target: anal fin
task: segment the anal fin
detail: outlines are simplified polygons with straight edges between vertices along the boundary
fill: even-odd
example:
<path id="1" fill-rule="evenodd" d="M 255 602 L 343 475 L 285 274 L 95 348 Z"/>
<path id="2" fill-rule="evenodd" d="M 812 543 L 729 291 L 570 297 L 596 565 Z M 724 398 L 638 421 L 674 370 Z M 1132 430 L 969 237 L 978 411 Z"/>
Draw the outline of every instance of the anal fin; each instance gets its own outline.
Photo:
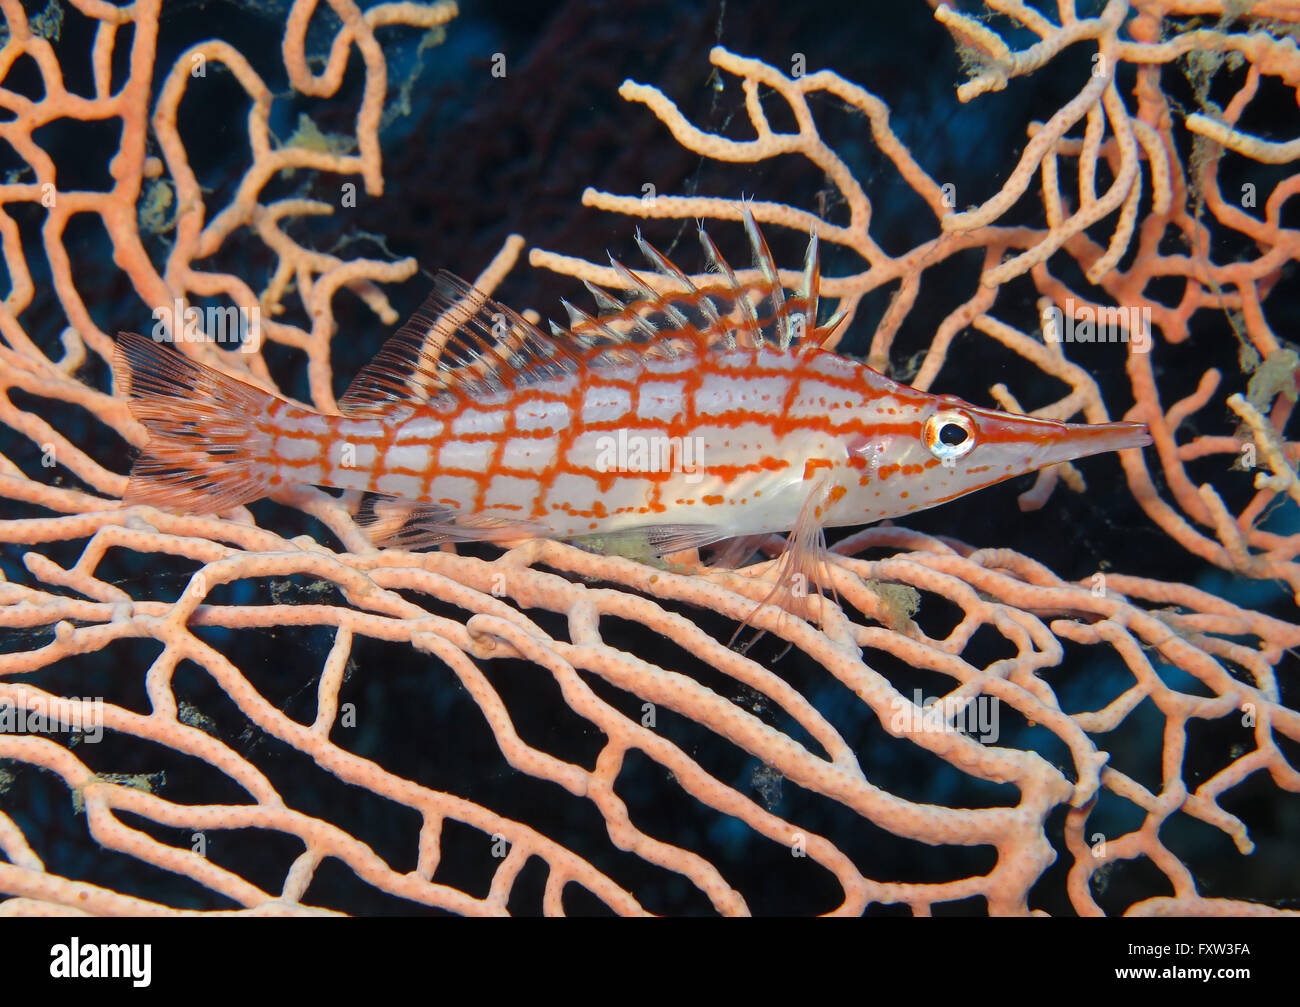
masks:
<path id="1" fill-rule="evenodd" d="M 363 501 L 357 521 L 375 545 L 414 550 L 430 548 L 448 542 L 495 541 L 533 537 L 551 537 L 547 528 L 533 522 L 480 514 L 465 514 L 443 505 L 378 494 L 369 494 Z"/>
<path id="2" fill-rule="evenodd" d="M 645 525 L 608 532 L 574 537 L 574 545 L 607 555 L 615 555 L 643 562 L 652 561 L 668 555 L 690 549 L 699 549 L 732 537 L 732 530 L 724 526 L 705 524 L 670 524 L 666 525 Z"/>

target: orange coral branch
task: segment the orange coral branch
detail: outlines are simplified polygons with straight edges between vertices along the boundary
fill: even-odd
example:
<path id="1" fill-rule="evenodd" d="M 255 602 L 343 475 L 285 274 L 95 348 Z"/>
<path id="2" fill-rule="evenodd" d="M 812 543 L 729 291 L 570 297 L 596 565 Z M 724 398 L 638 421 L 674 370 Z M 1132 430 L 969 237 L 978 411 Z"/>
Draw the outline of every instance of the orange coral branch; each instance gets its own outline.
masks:
<path id="1" fill-rule="evenodd" d="M 1179 817 L 1201 821 L 1249 854 L 1250 832 L 1225 799 L 1261 770 L 1278 793 L 1300 791 L 1280 740 L 1300 741 L 1300 714 L 1284 702 L 1277 668 L 1300 643 L 1300 626 L 1197 588 L 1106 569 L 1076 584 L 1011 548 L 982 549 L 889 525 L 862 530 L 836 545 L 828 579 L 836 592 L 817 626 L 767 608 L 775 560 L 737 571 L 657 568 L 552 542 L 527 541 L 488 561 L 449 552 L 376 551 L 354 521 L 356 500 L 302 487 L 275 500 L 321 522 L 332 538 L 290 537 L 243 509 L 213 518 L 119 505 L 126 479 L 101 451 L 99 432 L 141 444 L 144 431 L 82 365 L 112 348 L 84 305 L 63 233 L 74 213 L 96 214 L 112 242 L 115 264 L 145 309 L 208 296 L 267 313 L 263 336 L 299 352 L 315 406 L 332 408 L 333 294 L 345 286 L 387 324 L 397 321 L 382 286 L 412 276 L 414 261 L 345 260 L 294 239 L 289 223 L 334 210 L 318 200 L 266 197 L 268 183 L 290 169 L 358 178 L 370 194 L 384 188 L 379 124 L 388 78 L 379 26 L 439 27 L 456 14 L 454 4 L 328 2 L 340 24 L 315 70 L 306 49 L 315 0 L 295 0 L 280 48 L 290 86 L 303 97 L 337 96 L 354 49 L 364 75 L 352 154 L 276 142 L 269 129 L 272 89 L 232 45 L 212 39 L 184 52 L 151 95 L 160 0 L 120 7 L 72 0 L 96 25 L 90 97 L 68 93 L 54 46 L 33 32 L 17 0 L 0 0 L 11 34 L 0 56 L 0 134 L 27 163 L 31 177 L 0 184 L 0 246 L 12 285 L 0 311 L 0 418 L 20 453 L 0 459 L 0 494 L 15 510 L 0 521 L 0 539 L 23 564 L 0 583 L 0 715 L 44 716 L 48 730 L 0 730 L 0 760 L 49 771 L 81 803 L 92 840 L 213 892 L 209 910 L 254 914 L 321 913 L 312 883 L 329 857 L 375 892 L 460 913 L 501 914 L 514 909 L 527 863 L 544 865 L 540 911 L 571 909 L 574 885 L 619 914 L 653 909 L 653 893 L 629 890 L 613 865 L 626 855 L 657 876 L 684 879 L 720 914 L 751 911 L 725 843 L 671 841 L 646 822 L 625 781 L 648 763 L 670 797 L 741 827 L 757 849 L 838 886 L 825 910 L 845 914 L 896 902 L 927 915 L 936 904 L 981 897 L 991 913 L 1031 913 L 1031 891 L 1058 855 L 1068 859 L 1067 897 L 1078 914 L 1100 914 L 1097 882 L 1115 862 L 1147 857 L 1173 892 L 1124 907 L 1130 914 L 1265 912 L 1269 907 L 1203 895 L 1160 831 Z M 1019 53 L 985 24 L 940 3 L 935 11 L 972 68 L 963 102 L 1050 67 L 1072 45 L 1099 57 L 1049 122 L 1031 124 L 999 190 L 965 212 L 900 140 L 883 100 L 827 69 L 798 77 L 716 47 L 711 61 L 738 81 L 751 140 L 702 131 L 656 87 L 626 82 L 619 93 L 657 117 L 679 145 L 706 158 L 752 165 L 793 153 L 843 196 L 843 223 L 770 199 L 749 204 L 761 223 L 807 231 L 860 257 L 860 272 L 825 278 L 821 291 L 853 315 L 871 290 L 899 285 L 873 332 L 868 361 L 887 370 L 927 270 L 976 248 L 983 265 L 929 341 L 914 383 L 941 388 L 956 338 L 978 340 L 1025 365 L 989 394 L 1011 410 L 1046 376 L 1065 389 L 1035 415 L 1103 421 L 1125 407 L 1105 400 L 1086 346 L 1048 337 L 1119 308 L 1133 415 L 1152 425 L 1154 453 L 1124 452 L 1127 486 L 1163 541 L 1239 576 L 1281 581 L 1300 594 L 1300 536 L 1260 527 L 1270 509 L 1298 498 L 1286 353 L 1265 316 L 1269 292 L 1300 246 L 1281 214 L 1300 177 L 1287 178 L 1250 208 L 1219 191 L 1224 156 L 1271 163 L 1291 149 L 1236 129 L 1265 75 L 1300 87 L 1295 51 L 1258 18 L 1300 24 L 1300 5 L 1261 2 L 1243 29 L 1216 0 L 1110 0 L 1099 17 L 1081 18 L 1063 1 L 1057 21 L 1017 0 L 987 2 L 1040 40 Z M 492 806 L 468 780 L 415 779 L 348 747 L 349 671 L 366 640 L 400 646 L 431 683 L 465 696 L 509 769 L 601 824 L 575 844 Z M 254 752 L 207 728 L 178 682 L 199 668 L 256 732 L 297 756 L 312 787 L 333 779 L 410 813 L 405 864 L 331 818 L 299 809 Z M 182 907 L 62 875 L 0 778 L 0 912 L 173 913 Z M 210 206 L 177 128 L 199 64 L 220 62 L 249 97 L 247 163 L 228 203 Z M 927 210 L 928 237 L 892 256 L 874 236 L 873 195 L 818 130 L 825 95 L 840 100 Z M 98 718 L 101 730 L 220 775 L 240 796 L 201 804 L 115 775 L 67 728 Z M 266 630 L 303 640 L 326 634 L 310 715 L 295 718 L 232 658 L 234 639 Z M 987 847 L 991 865 L 933 881 L 897 881 L 854 854 L 853 839 L 813 826 L 837 816 L 918 846 Z M 109 192 L 64 191 L 35 131 L 63 117 L 122 122 Z M 295 854 L 274 886 L 260 884 L 141 823 L 212 837 L 259 829 L 293 839 Z M 1247 78 L 1224 110 L 1177 119 L 1161 87 L 1160 70 L 1185 57 L 1244 59 Z M 41 236 L 67 326 L 58 360 L 27 334 L 35 290 L 13 204 L 42 206 Z M 1192 393 L 1161 388 L 1164 369 L 1189 366 L 1189 322 L 1202 310 L 1220 317 L 1223 336 L 1261 364 L 1254 382 L 1191 362 L 1202 379 Z M 148 646 L 151 662 L 118 666 L 143 691 L 148 709 L 61 694 L 53 674 Z M 646 218 L 740 220 L 744 204 L 729 196 L 624 196 L 587 189 L 585 205 Z M 565 709 L 565 734 L 590 743 L 580 756 L 537 737 L 505 679 L 518 668 Z M 724 641 L 741 620 L 794 646 L 812 684 L 729 648 Z M 1134 728 L 1138 708 L 1155 709 L 1164 729 L 1140 781 L 1112 764 L 1112 738 Z M 158 265 L 140 237 L 140 208 L 162 185 L 175 196 L 175 242 Z M 889 786 L 879 751 L 923 780 L 941 765 L 981 797 L 953 801 Z M 261 241 L 272 264 L 261 281 L 206 266 L 237 234 Z M 446 851 L 461 824 L 492 881 L 474 893 L 446 878 Z M 1188 740 L 1205 724 L 1234 734 L 1234 746 L 1204 779 L 1188 779 Z M 827 819 L 737 782 L 734 766 L 749 766 L 834 810 Z M 582 260 L 533 248 L 531 265 L 617 287 L 617 273 Z M 234 355 L 190 342 L 185 347 L 276 389 L 259 347 Z M 1096 808 L 1127 803 L 1143 812 L 1137 828 L 1097 840 Z M 1256 452 L 1255 496 L 1236 512 L 1227 463 Z M 33 100 L 3 85 L 19 56 L 39 68 L 44 96 Z M 1252 256 L 1215 263 L 1210 238 L 1225 229 L 1249 237 Z M 490 291 L 513 266 L 524 242 L 513 236 L 478 281 Z M 1053 470 L 1021 500 L 1041 508 L 1058 480 L 1084 491 L 1077 472 Z M 1067 668 L 1097 669 L 1098 686 L 1084 705 L 1069 697 Z M 1041 191 L 1042 227 L 1006 223 L 1008 209 Z M 126 564 L 185 570 L 181 585 L 120 576 Z M 1196 13 L 1225 17 L 1223 25 L 1162 36 L 1159 28 Z M 124 27 L 131 26 L 128 77 L 112 91 L 110 69 Z M 1185 292 L 1172 307 L 1154 298 L 1152 283 L 1173 276 Z M 1035 293 L 1027 316 L 998 294 L 1011 282 Z M 782 101 L 796 127 L 781 133 L 764 107 Z M 1221 391 L 1245 425 L 1238 432 L 1213 407 Z M 1137 68 L 1134 94 L 1120 94 L 1120 64 Z M 1195 134 L 1199 156 L 1183 164 L 1184 128 Z M 435 750 L 448 723 L 432 720 L 425 743 Z M 282 319 L 296 291 L 305 325 Z M 1064 835 L 1051 835 L 1050 815 L 1065 807 Z M 1046 746 L 1017 731 L 1025 723 L 1047 734 Z M 637 653 L 628 627 L 656 644 Z M 64 418 L 88 415 L 94 436 Z M 145 153 L 150 126 L 163 157 Z"/>

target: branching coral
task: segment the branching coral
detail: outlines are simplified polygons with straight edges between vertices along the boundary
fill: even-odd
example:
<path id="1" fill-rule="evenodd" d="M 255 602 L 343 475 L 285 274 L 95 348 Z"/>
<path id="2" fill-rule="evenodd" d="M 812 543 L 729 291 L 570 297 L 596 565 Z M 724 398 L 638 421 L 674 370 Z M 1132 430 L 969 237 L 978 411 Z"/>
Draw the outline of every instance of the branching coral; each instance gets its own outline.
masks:
<path id="1" fill-rule="evenodd" d="M 726 646 L 732 631 L 771 590 L 772 560 L 739 571 L 664 569 L 535 540 L 490 557 L 373 549 L 352 519 L 352 501 L 307 488 L 279 495 L 273 521 L 241 510 L 213 518 L 119 506 L 125 475 L 104 465 L 102 431 L 141 445 L 144 433 L 87 364 L 112 347 L 82 302 L 61 233 L 73 213 L 102 218 L 119 268 L 147 308 L 197 295 L 265 309 L 265 339 L 302 351 L 312 403 L 332 408 L 333 297 L 342 287 L 359 294 L 385 323 L 396 320 L 378 285 L 410 277 L 414 263 L 338 259 L 289 237 L 286 220 L 330 208 L 304 199 L 261 200 L 268 182 L 290 168 L 359 176 L 372 193 L 383 185 L 378 126 L 387 77 L 376 26 L 443 24 L 452 5 L 329 3 L 341 24 L 321 73 L 311 72 L 303 44 L 316 4 L 296 0 L 282 46 L 289 83 L 302 96 L 334 95 L 354 45 L 366 71 L 353 154 L 270 140 L 271 90 L 231 45 L 208 41 L 181 56 L 149 109 L 158 0 L 124 8 L 74 0 L 96 27 L 94 97 L 66 93 L 56 55 L 12 0 L 0 0 L 10 28 L 0 79 L 25 55 L 42 69 L 41 99 L 4 89 L 1 134 L 25 159 L 33 179 L 0 185 L 0 231 L 12 288 L 0 314 L 0 411 L 20 460 L 0 459 L 0 494 L 19 515 L 0 520 L 0 540 L 25 550 L 0 587 L 0 711 L 48 714 L 47 729 L 0 729 L 0 884 L 6 913 L 219 911 L 301 913 L 340 908 L 315 894 L 331 859 L 365 887 L 411 903 L 469 913 L 657 910 L 683 881 L 715 912 L 741 914 L 763 898 L 736 881 L 745 858 L 839 914 L 899 903 L 917 913 L 975 898 L 991 913 L 1032 912 L 1045 870 L 1063 856 L 1069 908 L 1097 915 L 1111 867 L 1146 857 L 1168 890 L 1122 908 L 1136 914 L 1267 911 L 1238 896 L 1205 894 L 1170 834 L 1198 822 L 1244 857 L 1253 841 L 1229 800 L 1254 773 L 1275 794 L 1300 790 L 1286 747 L 1300 739 L 1300 714 L 1285 700 L 1300 627 L 1193 586 L 1106 571 L 1074 584 L 1026 556 L 887 526 L 864 530 L 835 545 L 834 596 L 818 626 L 763 607 L 750 623 L 795 648 L 783 665 Z M 1262 528 L 1270 504 L 1294 490 L 1295 444 L 1284 437 L 1292 399 L 1231 400 L 1248 427 L 1176 439 L 1224 379 L 1207 369 L 1194 395 L 1166 405 L 1157 368 L 1180 361 L 1196 313 L 1228 315 L 1257 362 L 1286 352 L 1265 319 L 1264 300 L 1297 249 L 1282 210 L 1300 175 L 1276 183 L 1256 217 L 1220 193 L 1219 166 L 1229 156 L 1270 163 L 1289 151 L 1236 128 L 1264 77 L 1300 84 L 1296 47 L 1262 21 L 1204 3 L 1111 0 L 1097 18 L 1081 18 L 1062 0 L 1057 22 L 1017 0 L 988 0 L 987 7 L 1040 39 L 1019 53 L 989 26 L 940 4 L 935 12 L 973 68 L 964 102 L 1051 66 L 1072 46 L 1095 54 L 1074 98 L 1029 135 L 1001 190 L 962 212 L 894 133 L 883 101 L 828 70 L 797 77 L 718 47 L 712 61 L 740 81 L 753 138 L 735 139 L 698 129 L 656 88 L 627 82 L 622 96 L 646 106 L 683 146 L 709 159 L 754 164 L 795 153 L 828 178 L 848 208 L 841 224 L 762 197 L 750 204 L 761 223 L 817 233 L 866 265 L 823 286 L 864 327 L 863 297 L 892 283 L 898 287 L 871 340 L 868 361 L 885 369 L 928 270 L 972 248 L 984 264 L 966 299 L 935 332 L 913 383 L 937 389 L 956 337 L 988 339 L 1026 362 L 1022 383 L 989 392 L 1010 409 L 1045 375 L 1068 389 L 1038 414 L 1103 420 L 1110 414 L 1083 351 L 993 313 L 1004 286 L 1029 282 L 1056 325 L 1097 318 L 1103 296 L 1141 321 L 1124 329 L 1135 416 L 1152 425 L 1164 494 L 1138 454 L 1124 463 L 1131 493 L 1169 540 L 1233 574 L 1300 585 L 1300 536 Z M 493 756 L 573 819 L 560 821 L 465 774 L 444 781 L 432 764 L 369 755 L 364 727 L 385 717 L 349 689 L 393 670 L 361 660 L 371 640 L 393 645 L 423 692 L 444 696 L 489 736 Z M 210 211 L 175 124 L 197 58 L 226 65 L 250 97 L 248 168 L 227 205 Z M 873 194 L 820 134 L 812 96 L 838 97 L 934 218 L 929 240 L 891 256 L 873 236 Z M 162 898 L 50 868 L 54 843 L 34 825 L 32 768 L 46 770 L 80 801 L 94 843 L 195 884 Z M 32 132 L 62 116 L 122 120 L 110 193 L 64 192 Z M 1161 85 L 1161 69 L 1189 54 L 1238 54 L 1246 79 L 1226 107 L 1178 119 Z M 28 335 L 33 287 L 12 205 L 45 204 L 42 240 L 67 327 L 59 360 Z M 257 686 L 267 673 L 247 656 L 265 631 L 298 642 L 328 638 L 305 708 Z M 642 217 L 740 219 L 742 204 L 732 197 L 622 196 L 587 190 L 585 204 Z M 1254 447 L 1264 467 L 1251 503 L 1234 515 L 1217 487 L 1187 475 L 1193 462 Z M 152 179 L 175 187 L 175 242 L 160 269 L 141 246 L 137 217 Z M 254 232 L 275 259 L 264 286 L 201 266 L 242 228 Z M 380 837 L 312 795 L 335 781 L 374 798 L 405 827 Z M 917 881 L 885 861 L 883 839 L 945 851 L 949 866 Z M 618 287 L 613 271 L 535 248 L 532 265 Z M 274 389 L 263 354 L 185 347 Z M 194 702 L 196 676 L 261 743 L 251 746 Z M 212 771 L 193 785 L 130 781 L 164 760 Z M 440 753 L 458 726 L 424 707 L 416 746 Z M 1225 229 L 1250 237 L 1255 253 L 1224 264 L 1212 260 L 1210 237 Z M 275 876 L 257 881 L 229 851 L 231 835 L 265 850 Z M 1119 766 L 1109 739 L 1151 729 L 1161 738 Z M 102 710 L 104 749 L 56 727 Z M 114 91 L 108 67 L 126 23 L 131 25 L 129 76 Z M 104 665 L 136 696 L 90 706 Z M 1042 225 L 1007 222 L 1038 180 Z M 492 290 L 523 247 L 515 238 L 478 282 Z M 275 318 L 291 289 L 302 298 L 308 329 Z M 1155 299 L 1152 283 L 1173 276 L 1183 287 L 1174 307 Z M 1215 28 L 1183 28 L 1191 7 L 1223 16 Z M 1041 506 L 1061 472 L 1052 470 L 1023 499 Z M 286 534 L 293 508 L 317 522 L 315 534 Z M 487 882 L 476 891 L 453 861 L 466 854 Z M 1221 744 L 1208 771 L 1196 743 L 1209 730 Z M 1257 16 L 1295 23 L 1291 5 L 1265 3 Z M 796 129 L 774 129 L 770 103 L 783 102 Z M 535 706 L 556 717 L 548 733 L 533 721 Z M 673 832 L 671 814 L 709 825 Z M 145 156 L 150 121 L 163 159 Z M 82 687 L 67 685 L 69 669 L 90 669 Z M 1135 72 L 1131 109 L 1118 78 Z M 92 418 L 82 434 L 71 406 Z M 926 787 L 941 769 L 948 791 Z"/>

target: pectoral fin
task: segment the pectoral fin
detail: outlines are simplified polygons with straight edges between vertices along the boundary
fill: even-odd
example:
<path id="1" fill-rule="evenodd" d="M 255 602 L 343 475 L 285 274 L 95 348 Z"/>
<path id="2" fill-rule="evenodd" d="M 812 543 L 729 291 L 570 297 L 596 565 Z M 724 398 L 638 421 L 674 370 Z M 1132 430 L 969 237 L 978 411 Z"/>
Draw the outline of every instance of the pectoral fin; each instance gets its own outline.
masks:
<path id="1" fill-rule="evenodd" d="M 719 543 L 710 556 L 707 565 L 712 568 L 735 569 L 744 565 L 771 536 L 770 532 L 761 534 L 737 536 Z"/>
<path id="2" fill-rule="evenodd" d="M 829 558 L 824 535 L 824 519 L 833 486 L 828 476 L 814 482 L 787 538 L 786 549 L 777 562 L 775 583 L 769 592 L 738 628 L 731 642 L 733 646 L 742 631 L 765 605 L 773 605 L 808 622 L 821 621 L 824 613 L 825 593 L 830 584 Z M 747 650 L 762 636 L 761 632 L 740 649 Z"/>

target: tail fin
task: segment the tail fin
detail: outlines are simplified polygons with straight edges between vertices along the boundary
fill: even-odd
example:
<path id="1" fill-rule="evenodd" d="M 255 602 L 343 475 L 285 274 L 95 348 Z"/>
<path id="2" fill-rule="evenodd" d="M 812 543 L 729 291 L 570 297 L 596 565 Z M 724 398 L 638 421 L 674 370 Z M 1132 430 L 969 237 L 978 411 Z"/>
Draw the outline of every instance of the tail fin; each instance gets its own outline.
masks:
<path id="1" fill-rule="evenodd" d="M 169 345 L 132 333 L 118 333 L 112 367 L 118 393 L 128 396 L 131 414 L 147 428 L 150 436 L 143 455 L 134 462 L 124 500 L 125 504 L 146 504 L 203 513 L 221 512 L 268 494 L 272 469 L 267 461 L 271 437 L 257 426 L 274 396 L 189 359 Z"/>

